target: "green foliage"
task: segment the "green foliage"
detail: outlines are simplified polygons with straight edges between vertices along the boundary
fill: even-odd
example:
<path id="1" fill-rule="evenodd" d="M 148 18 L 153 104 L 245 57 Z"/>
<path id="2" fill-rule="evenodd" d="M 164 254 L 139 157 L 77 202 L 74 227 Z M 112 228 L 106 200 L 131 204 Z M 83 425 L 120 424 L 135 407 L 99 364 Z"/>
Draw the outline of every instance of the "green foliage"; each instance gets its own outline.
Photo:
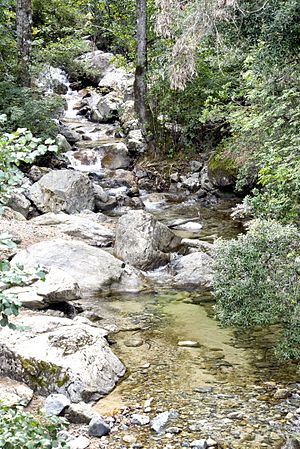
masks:
<path id="1" fill-rule="evenodd" d="M 220 71 L 215 51 L 206 43 L 199 50 L 196 63 L 197 74 L 183 91 L 175 91 L 170 89 L 170 84 L 162 67 L 167 61 L 162 54 L 153 62 L 149 77 L 153 79 L 149 94 L 149 105 L 154 118 L 153 131 L 161 141 L 169 134 L 172 138 L 172 147 L 178 152 L 185 148 L 196 148 L 196 152 L 208 151 L 215 147 L 220 141 L 223 135 L 227 133 L 226 120 L 211 119 L 205 116 L 208 99 L 220 102 L 227 98 L 227 84 L 231 78 L 224 72 Z M 165 52 L 169 51 L 167 42 L 165 42 Z M 157 50 L 163 51 L 163 47 Z"/>
<path id="2" fill-rule="evenodd" d="M 22 172 L 19 170 L 18 166 L 22 163 L 32 164 L 36 158 L 49 152 L 58 153 L 58 146 L 54 144 L 54 140 L 49 138 L 44 141 L 40 138 L 35 138 L 31 132 L 25 128 L 21 128 L 12 133 L 3 133 L 0 137 L 0 204 L 5 203 L 16 186 L 20 186 L 23 176 Z"/>
<path id="3" fill-rule="evenodd" d="M 226 241 L 220 240 L 217 246 L 217 252 L 215 265 L 214 292 L 217 301 L 216 312 L 222 323 L 226 325 L 248 326 L 267 325 L 278 323 L 282 324 L 284 331 L 284 337 L 280 352 L 287 358 L 296 358 L 299 353 L 299 329 L 300 279 L 299 261 L 300 249 L 299 233 L 296 227 L 289 225 L 284 226 L 274 221 L 266 221 L 256 220 L 251 225 L 247 234 L 238 236 L 237 240 Z"/>
<path id="4" fill-rule="evenodd" d="M 54 416 L 44 417 L 43 416 L 35 417 L 30 413 L 24 411 L 23 407 L 19 406 L 12 406 L 1 404 L 0 407 L 0 447 L 3 449 L 47 449 L 58 448 L 56 449 L 68 448 L 67 443 L 60 441 L 57 436 L 58 431 L 67 426 L 67 422 L 62 418 Z"/>
<path id="5" fill-rule="evenodd" d="M 45 278 L 45 272 L 41 270 L 40 271 L 30 272 L 24 270 L 22 266 L 13 266 L 6 260 L 0 260 L 0 284 L 2 288 L 0 294 L 0 326 L 7 326 L 13 329 L 17 327 L 9 321 L 9 317 L 18 315 L 21 304 L 16 295 L 8 295 L 4 290 L 14 286 L 21 286 L 35 281 L 39 279 L 44 280 Z M 0 249 L 7 248 L 11 249 L 16 247 L 16 245 L 11 239 L 10 234 L 0 234 Z"/>
<path id="6" fill-rule="evenodd" d="M 53 120 L 63 109 L 63 102 L 59 96 L 43 96 L 37 91 L 26 88 L 21 88 L 12 82 L 4 81 L 0 83 L 0 111 L 8 117 L 4 127 L 8 131 L 14 131 L 18 128 L 29 128 L 35 135 L 43 137 L 54 136 L 57 134 L 57 126 Z"/>

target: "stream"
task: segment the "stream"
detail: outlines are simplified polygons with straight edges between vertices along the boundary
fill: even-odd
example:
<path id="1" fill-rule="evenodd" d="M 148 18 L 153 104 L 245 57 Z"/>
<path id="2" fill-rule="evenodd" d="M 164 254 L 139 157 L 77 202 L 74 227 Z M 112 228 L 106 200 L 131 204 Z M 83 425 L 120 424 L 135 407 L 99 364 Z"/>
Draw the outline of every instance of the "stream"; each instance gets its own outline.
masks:
<path id="1" fill-rule="evenodd" d="M 114 420 L 116 430 L 106 437 L 101 437 L 99 447 L 119 449 L 127 447 L 153 449 L 191 447 L 193 441 L 204 439 L 221 443 L 218 447 L 243 449 L 250 448 L 280 448 L 287 435 L 293 432 L 294 422 L 288 418 L 288 414 L 300 408 L 300 399 L 298 385 L 300 381 L 296 366 L 275 360 L 273 351 L 275 336 L 279 329 L 258 329 L 246 331 L 230 328 L 222 328 L 214 317 L 214 300 L 209 292 L 173 290 L 161 268 L 148 275 L 157 280 L 161 279 L 154 291 L 134 294 L 87 297 L 77 302 L 83 310 L 82 314 L 109 331 L 109 341 L 113 350 L 127 368 L 125 377 L 113 392 L 93 406 L 101 414 Z M 179 218 L 199 225 L 177 230 L 177 234 L 184 238 L 200 239 L 212 243 L 217 237 L 234 238 L 242 230 L 230 217 L 230 209 L 237 200 L 229 195 L 210 207 L 201 206 L 191 198 L 168 201 L 168 195 L 161 194 L 161 200 L 153 201 L 147 191 L 141 193 L 146 208 L 165 224 Z M 82 93 L 69 91 L 65 97 L 68 107 L 63 121 L 64 125 L 85 136 L 67 155 L 71 168 L 96 174 L 105 180 L 105 172 L 100 164 L 104 154 L 103 144 L 119 142 L 116 124 L 95 124 L 77 114 L 78 104 L 82 98 Z M 159 413 L 172 410 L 178 411 L 161 433 L 152 432 L 149 425 L 132 425 L 130 416 L 140 414 L 152 419 Z M 108 213 L 116 219 L 123 213 L 122 208 Z"/>

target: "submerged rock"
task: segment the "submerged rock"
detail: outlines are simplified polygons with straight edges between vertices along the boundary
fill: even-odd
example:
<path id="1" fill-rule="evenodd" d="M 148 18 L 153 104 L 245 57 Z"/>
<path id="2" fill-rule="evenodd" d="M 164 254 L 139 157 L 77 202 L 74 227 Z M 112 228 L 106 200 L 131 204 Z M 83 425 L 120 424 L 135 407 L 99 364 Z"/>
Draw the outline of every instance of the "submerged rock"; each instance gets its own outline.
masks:
<path id="1" fill-rule="evenodd" d="M 125 373 L 125 368 L 111 350 L 105 338 L 106 331 L 65 318 L 56 318 L 43 315 L 17 317 L 13 322 L 19 327 L 15 330 L 0 328 L 1 343 L 0 348 L 0 374 L 12 377 L 17 380 L 24 382 L 39 393 L 44 394 L 59 393 L 63 394 L 73 402 L 96 400 L 105 395 L 112 390 L 119 379 Z"/>
<path id="2" fill-rule="evenodd" d="M 169 258 L 169 252 L 178 249 L 182 240 L 164 225 L 156 220 L 151 214 L 139 210 L 137 211 L 131 211 L 124 215 L 120 218 L 117 226 L 116 233 L 115 252 L 116 256 L 138 268 L 145 270 L 155 268 L 168 262 Z"/>

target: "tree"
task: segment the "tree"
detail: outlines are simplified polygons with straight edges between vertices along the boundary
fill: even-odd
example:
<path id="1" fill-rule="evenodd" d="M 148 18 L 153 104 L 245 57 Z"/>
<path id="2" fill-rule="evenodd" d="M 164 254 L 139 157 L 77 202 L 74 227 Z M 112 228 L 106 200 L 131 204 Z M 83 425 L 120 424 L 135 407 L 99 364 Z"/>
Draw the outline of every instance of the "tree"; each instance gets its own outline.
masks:
<path id="1" fill-rule="evenodd" d="M 147 83 L 146 79 L 147 59 L 147 11 L 146 0 L 136 0 L 137 24 L 137 61 L 136 65 L 134 89 L 135 99 L 135 109 L 139 119 L 142 129 L 145 130 L 146 120 L 147 120 L 146 103 Z"/>
<path id="2" fill-rule="evenodd" d="M 32 45 L 32 0 L 16 0 L 16 14 L 17 36 L 18 64 L 18 75 L 19 83 L 24 87 L 30 87 L 31 82 L 30 69 L 30 65 Z"/>

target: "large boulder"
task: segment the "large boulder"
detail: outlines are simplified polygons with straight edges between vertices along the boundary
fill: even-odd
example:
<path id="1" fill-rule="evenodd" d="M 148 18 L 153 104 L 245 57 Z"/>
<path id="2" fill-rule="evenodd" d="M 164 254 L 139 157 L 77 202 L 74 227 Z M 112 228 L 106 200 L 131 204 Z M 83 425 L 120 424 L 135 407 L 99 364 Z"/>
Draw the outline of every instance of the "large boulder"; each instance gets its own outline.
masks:
<path id="1" fill-rule="evenodd" d="M 59 268 L 68 273 L 78 284 L 81 290 L 90 291 L 114 290 L 115 291 L 138 291 L 142 289 L 143 285 L 142 280 L 136 271 L 130 266 L 124 267 L 121 261 L 102 249 L 90 246 L 80 241 L 72 240 L 55 239 L 37 243 L 18 253 L 12 260 L 12 265 L 19 264 L 29 268 L 35 267 L 38 265 L 43 266 L 49 269 L 53 267 Z"/>
<path id="2" fill-rule="evenodd" d="M 94 84 L 97 85 L 104 75 L 106 71 L 110 65 L 111 59 L 115 56 L 111 53 L 104 52 L 100 50 L 94 50 L 96 51 L 89 52 L 82 55 L 76 59 L 76 62 L 80 63 L 84 71 L 84 78 Z"/>
<path id="3" fill-rule="evenodd" d="M 44 280 L 39 280 L 30 285 L 13 287 L 4 292 L 8 295 L 16 295 L 22 304 L 22 306 L 33 309 L 43 309 L 51 304 L 61 302 L 79 299 L 82 296 L 78 285 L 70 275 L 65 271 L 55 267 L 51 267 Z"/>
<path id="4" fill-rule="evenodd" d="M 114 143 L 105 144 L 100 147 L 104 150 L 104 155 L 102 159 L 102 167 L 114 170 L 117 169 L 127 169 L 130 164 L 130 159 L 128 153 L 128 149 L 126 145 L 122 142 L 112 142 Z"/>
<path id="5" fill-rule="evenodd" d="M 84 174 L 78 171 L 69 170 L 65 169 L 52 171 L 46 174 L 37 182 L 32 185 L 29 189 L 27 195 L 40 212 L 58 212 L 63 211 L 69 213 L 74 213 L 86 209 L 92 210 L 94 207 L 94 193 L 93 186 L 87 175 Z"/>
<path id="6" fill-rule="evenodd" d="M 75 320 L 45 316 L 34 315 L 19 317 L 13 322 L 18 326 L 16 330 L 5 328 L 0 329 L 1 342 L 0 347 L 0 374 L 5 375 L 24 382 L 40 394 L 61 393 L 67 396 L 73 402 L 96 400 L 110 392 L 126 370 L 117 357 L 112 352 L 105 338 L 106 331 Z"/>
<path id="7" fill-rule="evenodd" d="M 115 67 L 112 63 L 105 72 L 104 76 L 99 83 L 99 87 L 108 91 L 118 91 L 125 95 L 129 96 L 133 94 L 134 77 L 133 73 L 127 71 L 123 68 L 119 67 Z"/>
<path id="8" fill-rule="evenodd" d="M 179 287 L 193 287 L 210 288 L 212 287 L 213 271 L 212 266 L 213 262 L 213 258 L 209 255 L 203 252 L 198 251 L 187 255 L 182 257 L 176 261 L 172 264 L 173 282 Z"/>
<path id="9" fill-rule="evenodd" d="M 136 211 L 131 211 L 121 217 L 119 220 L 116 231 L 115 252 L 116 256 L 136 267 L 144 270 L 156 268 L 168 262 L 170 257 L 169 252 L 174 251 L 180 246 L 181 239 L 174 234 L 171 230 L 161 223 L 156 220 L 152 215 L 141 210 Z"/>
<path id="10" fill-rule="evenodd" d="M 65 234 L 84 241 L 90 245 L 94 246 L 103 247 L 111 246 L 114 239 L 114 231 L 108 227 L 96 221 L 88 215 L 70 215 L 63 213 L 56 214 L 52 213 L 48 213 L 34 218 L 30 222 L 43 226 L 52 226 L 61 231 Z"/>
<path id="11" fill-rule="evenodd" d="M 122 103 L 122 97 L 117 92 L 112 92 L 102 97 L 101 97 L 97 105 L 97 109 L 98 113 L 97 120 L 94 119 L 94 121 L 102 122 L 104 123 L 113 121 L 118 118 L 119 110 Z"/>

